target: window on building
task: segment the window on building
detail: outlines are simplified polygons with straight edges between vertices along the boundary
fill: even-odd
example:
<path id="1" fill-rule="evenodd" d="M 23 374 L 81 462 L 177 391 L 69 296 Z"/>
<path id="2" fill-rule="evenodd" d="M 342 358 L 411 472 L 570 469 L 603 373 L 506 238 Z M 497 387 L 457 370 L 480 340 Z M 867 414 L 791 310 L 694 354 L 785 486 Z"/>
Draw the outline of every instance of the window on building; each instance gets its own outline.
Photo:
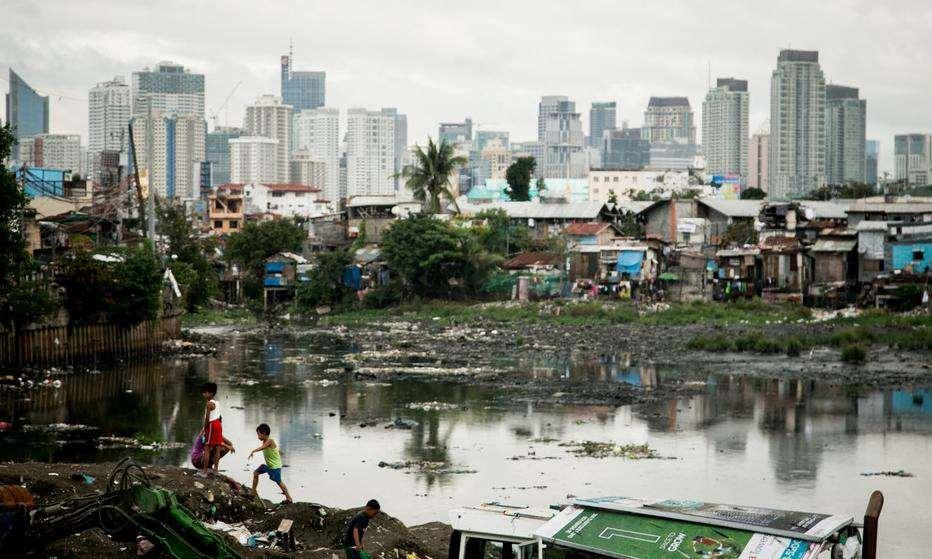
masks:
<path id="1" fill-rule="evenodd" d="M 921 250 L 914 250 L 912 253 L 912 260 L 915 261 L 923 261 L 924 259 L 924 250 L 920 249 Z"/>
<path id="2" fill-rule="evenodd" d="M 284 192 L 278 191 L 276 191 L 272 193 L 272 197 L 277 198 L 283 197 L 284 196 Z"/>
<path id="3" fill-rule="evenodd" d="M 238 222 L 235 220 L 230 220 L 229 223 L 229 228 L 232 229 L 237 229 L 238 227 Z"/>
<path id="4" fill-rule="evenodd" d="M 214 223 L 214 228 L 217 229 L 222 229 L 223 225 L 223 224 L 222 220 L 215 220 Z"/>
<path id="5" fill-rule="evenodd" d="M 613 182 L 619 182 L 619 178 L 618 176 L 614 176 L 613 178 Z"/>

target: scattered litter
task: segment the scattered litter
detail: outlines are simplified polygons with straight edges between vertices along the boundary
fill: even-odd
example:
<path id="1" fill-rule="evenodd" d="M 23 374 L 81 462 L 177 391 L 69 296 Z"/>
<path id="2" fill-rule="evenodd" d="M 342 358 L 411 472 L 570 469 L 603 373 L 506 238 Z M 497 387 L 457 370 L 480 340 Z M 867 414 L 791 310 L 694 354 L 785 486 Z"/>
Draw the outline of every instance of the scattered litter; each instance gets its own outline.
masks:
<path id="1" fill-rule="evenodd" d="M 188 445 L 184 443 L 174 442 L 158 442 L 144 443 L 135 438 L 128 437 L 106 436 L 98 437 L 97 449 L 129 449 L 152 450 L 161 450 L 183 448 Z"/>
<path id="2" fill-rule="evenodd" d="M 96 427 L 80 424 L 76 424 L 54 423 L 55 424 L 37 425 L 24 425 L 22 429 L 26 432 L 51 432 L 58 433 L 88 431 L 94 431 L 98 429 Z"/>
<path id="3" fill-rule="evenodd" d="M 409 430 L 415 428 L 420 424 L 418 422 L 410 419 L 396 418 L 393 422 L 385 426 L 386 429 L 400 429 Z"/>
<path id="4" fill-rule="evenodd" d="M 479 473 L 475 470 L 453 467 L 445 462 L 425 461 L 408 461 L 390 462 L 380 461 L 377 465 L 381 468 L 386 468 L 398 470 L 408 470 L 408 473 L 458 474 L 470 474 Z"/>
<path id="5" fill-rule="evenodd" d="M 316 380 L 308 379 L 302 382 L 306 386 L 319 386 L 326 387 L 336 385 L 340 383 L 336 380 L 324 379 Z"/>
<path id="6" fill-rule="evenodd" d="M 610 442 L 606 442 L 586 441 L 580 442 L 570 441 L 572 442 L 560 443 L 559 446 L 568 448 L 570 453 L 580 457 L 602 458 L 615 457 L 621 457 L 634 460 L 647 459 L 660 459 L 664 458 L 646 444 L 629 444 L 621 445 Z"/>
<path id="7" fill-rule="evenodd" d="M 96 478 L 84 472 L 77 473 L 71 474 L 70 479 L 74 481 L 81 481 L 87 485 L 91 485 L 95 483 Z"/>
<path id="8" fill-rule="evenodd" d="M 862 476 L 874 476 L 897 477 L 905 477 L 903 478 L 915 477 L 914 474 L 907 472 L 903 470 L 897 470 L 895 471 L 888 471 L 866 472 L 859 474 Z"/>
<path id="9" fill-rule="evenodd" d="M 414 402 L 407 404 L 407 408 L 412 410 L 431 411 L 438 411 L 460 409 L 459 405 L 453 403 L 434 401 L 428 402 Z"/>

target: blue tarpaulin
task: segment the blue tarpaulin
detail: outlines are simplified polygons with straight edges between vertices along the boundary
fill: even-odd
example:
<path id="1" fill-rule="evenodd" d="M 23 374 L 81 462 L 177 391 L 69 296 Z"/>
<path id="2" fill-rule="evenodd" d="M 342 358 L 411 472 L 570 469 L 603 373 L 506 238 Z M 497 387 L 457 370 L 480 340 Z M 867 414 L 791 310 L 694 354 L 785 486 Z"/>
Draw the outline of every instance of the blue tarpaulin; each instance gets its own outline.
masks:
<path id="1" fill-rule="evenodd" d="M 626 273 L 633 277 L 640 274 L 644 253 L 643 251 L 623 250 L 619 252 L 616 269 L 619 273 Z"/>
<path id="2" fill-rule="evenodd" d="M 355 266 L 348 266 L 344 268 L 342 279 L 342 283 L 348 288 L 352 290 L 357 291 L 361 289 L 361 269 Z"/>

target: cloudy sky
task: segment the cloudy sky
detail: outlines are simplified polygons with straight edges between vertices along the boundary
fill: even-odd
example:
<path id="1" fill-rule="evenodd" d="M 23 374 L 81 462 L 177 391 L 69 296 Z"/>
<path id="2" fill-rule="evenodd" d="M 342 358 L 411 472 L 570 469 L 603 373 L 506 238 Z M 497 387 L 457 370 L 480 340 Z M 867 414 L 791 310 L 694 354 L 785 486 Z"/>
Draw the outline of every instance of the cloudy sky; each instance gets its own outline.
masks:
<path id="1" fill-rule="evenodd" d="M 7 67 L 11 66 L 38 91 L 52 95 L 52 132 L 87 134 L 87 90 L 95 83 L 170 59 L 206 75 L 207 114 L 214 114 L 237 82 L 242 81 L 218 122 L 240 125 L 246 104 L 262 93 L 279 93 L 278 59 L 293 38 L 297 69 L 327 71 L 327 105 L 340 108 L 396 106 L 409 117 L 409 143 L 436 135 L 437 123 L 471 117 L 484 129 L 509 129 L 514 140 L 535 140 L 538 96 L 563 93 L 576 101 L 587 131 L 590 101 L 617 100 L 621 118 L 638 127 L 650 95 L 687 95 L 696 112 L 696 124 L 709 77 L 733 76 L 750 80 L 751 130 L 757 129 L 769 115 L 769 79 L 780 48 L 817 49 L 828 82 L 859 87 L 868 107 L 868 138 L 881 140 L 881 169 L 892 170 L 892 141 L 894 133 L 932 132 L 932 3 L 927 0 L 662 1 L 471 0 L 422 2 L 333 0 L 0 0 L 0 92 L 6 88 Z"/>

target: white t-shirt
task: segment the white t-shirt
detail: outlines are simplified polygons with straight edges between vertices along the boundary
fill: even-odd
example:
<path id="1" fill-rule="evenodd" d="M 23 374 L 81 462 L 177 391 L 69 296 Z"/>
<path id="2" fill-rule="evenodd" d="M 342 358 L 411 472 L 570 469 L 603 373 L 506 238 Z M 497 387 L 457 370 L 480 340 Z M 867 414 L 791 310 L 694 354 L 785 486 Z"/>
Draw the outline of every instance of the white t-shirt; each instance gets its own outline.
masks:
<path id="1" fill-rule="evenodd" d="M 219 419 L 220 419 L 221 415 L 219 403 L 214 400 L 210 400 L 209 402 L 214 404 L 214 408 L 209 411 L 209 421 L 213 421 Z"/>

